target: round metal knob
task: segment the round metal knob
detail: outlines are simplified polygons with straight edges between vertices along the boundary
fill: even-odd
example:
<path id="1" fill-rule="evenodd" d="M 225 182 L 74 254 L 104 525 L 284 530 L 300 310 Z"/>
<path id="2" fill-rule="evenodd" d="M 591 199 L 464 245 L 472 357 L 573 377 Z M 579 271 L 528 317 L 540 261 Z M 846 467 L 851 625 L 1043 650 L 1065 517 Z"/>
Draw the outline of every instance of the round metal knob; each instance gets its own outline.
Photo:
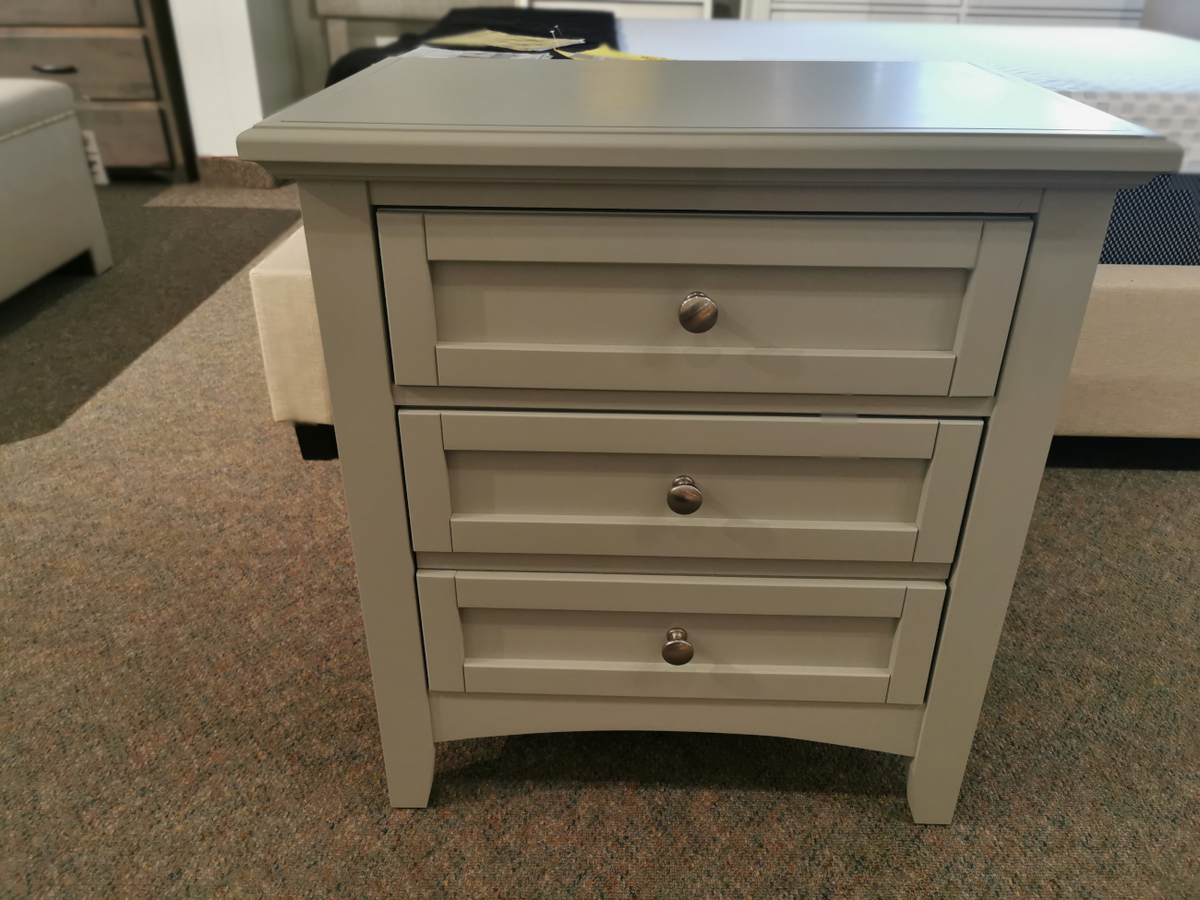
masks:
<path id="1" fill-rule="evenodd" d="M 700 490 L 696 488 L 693 479 L 687 476 L 680 476 L 674 479 L 673 484 L 668 493 L 667 500 L 669 508 L 677 514 L 688 515 L 693 513 L 700 509 L 703 501 L 703 496 Z"/>
<path id="2" fill-rule="evenodd" d="M 672 628 L 667 633 L 667 640 L 662 651 L 662 657 L 668 663 L 675 666 L 681 666 L 691 661 L 694 655 L 693 645 L 687 641 L 687 633 L 684 629 Z"/>
<path id="3" fill-rule="evenodd" d="M 715 302 L 702 292 L 693 292 L 688 295 L 681 305 L 679 312 L 679 320 L 684 329 L 693 333 L 700 333 L 707 332 L 715 326 L 718 316 L 718 308 Z"/>

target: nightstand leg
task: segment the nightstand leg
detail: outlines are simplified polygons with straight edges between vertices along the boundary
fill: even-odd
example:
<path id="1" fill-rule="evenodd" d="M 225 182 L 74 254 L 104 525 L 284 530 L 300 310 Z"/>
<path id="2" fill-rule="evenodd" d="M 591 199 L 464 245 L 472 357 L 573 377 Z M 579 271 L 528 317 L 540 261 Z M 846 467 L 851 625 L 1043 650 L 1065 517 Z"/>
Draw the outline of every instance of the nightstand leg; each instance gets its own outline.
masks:
<path id="1" fill-rule="evenodd" d="M 914 822 L 947 825 L 953 816 L 1040 483 L 1061 400 L 1116 193 L 1111 190 L 1047 190 L 1043 196 L 997 393 L 997 401 L 980 456 L 957 559 L 951 577 L 917 750 L 908 767 L 907 795 Z"/>
<path id="2" fill-rule="evenodd" d="M 360 595 L 391 806 L 420 808 L 428 804 L 433 772 L 434 748 L 415 585 L 415 562 L 411 549 L 383 299 L 379 281 L 373 214 L 365 182 L 312 182 L 300 186 L 301 202 L 333 408 Z"/>

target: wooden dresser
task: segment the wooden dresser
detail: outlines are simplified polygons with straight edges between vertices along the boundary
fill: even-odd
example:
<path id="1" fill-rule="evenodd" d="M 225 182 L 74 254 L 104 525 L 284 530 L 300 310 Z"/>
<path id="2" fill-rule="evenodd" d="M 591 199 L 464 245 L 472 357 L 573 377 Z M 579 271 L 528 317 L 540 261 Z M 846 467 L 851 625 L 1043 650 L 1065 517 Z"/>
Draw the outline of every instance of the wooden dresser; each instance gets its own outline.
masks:
<path id="1" fill-rule="evenodd" d="M 48 78 L 68 84 L 76 94 L 76 112 L 82 129 L 94 131 L 104 165 L 116 169 L 156 170 L 184 180 L 195 167 L 185 104 L 175 54 L 166 0 L 0 0 L 0 78 Z"/>
<path id="2" fill-rule="evenodd" d="M 959 63 L 513 63 L 487 60 L 389 60 L 258 125 L 239 139 L 242 155 L 300 183 L 392 805 L 428 803 L 436 741 L 528 732 L 635 729 L 765 734 L 845 744 L 909 757 L 908 798 L 916 822 L 951 820 L 1115 191 L 1178 165 L 1179 149 L 1148 132 L 1040 89 Z"/>

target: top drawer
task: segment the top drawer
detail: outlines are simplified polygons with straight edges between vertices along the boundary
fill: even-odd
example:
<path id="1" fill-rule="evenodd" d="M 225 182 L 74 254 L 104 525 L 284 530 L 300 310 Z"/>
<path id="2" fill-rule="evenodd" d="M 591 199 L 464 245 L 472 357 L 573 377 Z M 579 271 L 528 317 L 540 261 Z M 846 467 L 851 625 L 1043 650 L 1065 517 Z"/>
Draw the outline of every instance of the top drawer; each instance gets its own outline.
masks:
<path id="1" fill-rule="evenodd" d="M 136 0 L 3 0 L 0 4 L 0 25 L 37 26 L 89 25 L 96 26 L 135 26 L 141 23 Z"/>
<path id="2" fill-rule="evenodd" d="M 427 213 L 380 210 L 378 228 L 396 381 L 400 384 L 516 388 L 942 396 L 990 396 L 994 391 L 1033 224 L 1026 218 L 987 219 L 916 217 L 508 213 Z M 694 294 L 713 319 L 684 321 L 683 301 Z"/>

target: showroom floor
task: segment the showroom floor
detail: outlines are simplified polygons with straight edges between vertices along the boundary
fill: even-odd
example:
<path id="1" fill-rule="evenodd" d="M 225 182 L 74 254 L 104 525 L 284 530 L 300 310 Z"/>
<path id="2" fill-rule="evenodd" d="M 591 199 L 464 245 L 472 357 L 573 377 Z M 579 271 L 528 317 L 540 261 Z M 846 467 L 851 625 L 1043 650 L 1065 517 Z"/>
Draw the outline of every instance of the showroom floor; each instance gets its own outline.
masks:
<path id="1" fill-rule="evenodd" d="M 288 428 L 271 422 L 247 275 L 249 263 L 295 222 L 294 195 L 251 198 L 126 183 L 102 192 L 117 265 L 102 278 L 60 272 L 0 308 L 0 584 L 3 588 L 0 897 L 581 897 L 1193 898 L 1200 895 L 1200 654 L 1200 472 L 1053 468 L 1047 471 L 954 826 L 917 828 L 908 819 L 901 758 L 860 750 L 767 738 L 654 733 L 536 735 L 440 744 L 432 805 L 426 812 L 386 807 L 379 744 L 337 462 L 303 462 Z"/>

